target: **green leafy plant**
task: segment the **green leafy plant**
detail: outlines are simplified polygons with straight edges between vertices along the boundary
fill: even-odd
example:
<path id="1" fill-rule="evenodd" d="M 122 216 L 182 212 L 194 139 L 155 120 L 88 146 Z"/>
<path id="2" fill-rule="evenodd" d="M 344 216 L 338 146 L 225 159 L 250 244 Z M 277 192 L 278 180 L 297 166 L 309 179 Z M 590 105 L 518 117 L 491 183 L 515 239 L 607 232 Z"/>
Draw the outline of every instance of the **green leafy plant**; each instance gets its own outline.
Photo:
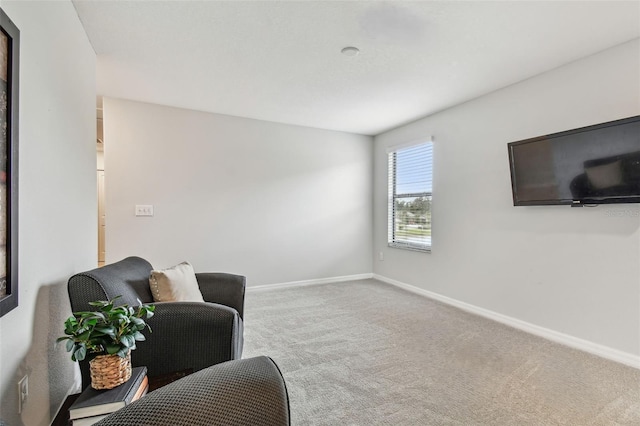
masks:
<path id="1" fill-rule="evenodd" d="M 120 296 L 108 301 L 101 301 L 89 302 L 97 311 L 76 312 L 65 321 L 65 336 L 59 337 L 56 342 L 66 341 L 66 350 L 72 354 L 70 358 L 74 361 L 82 361 L 88 356 L 92 358 L 99 355 L 111 355 L 116 354 L 123 358 L 127 355 L 128 351 L 136 348 L 136 341 L 144 341 L 145 337 L 141 332 L 145 327 L 152 331 L 145 320 L 152 317 L 155 309 L 155 305 L 145 305 L 141 304 L 136 308 L 125 305 L 115 306 L 114 303 Z"/>

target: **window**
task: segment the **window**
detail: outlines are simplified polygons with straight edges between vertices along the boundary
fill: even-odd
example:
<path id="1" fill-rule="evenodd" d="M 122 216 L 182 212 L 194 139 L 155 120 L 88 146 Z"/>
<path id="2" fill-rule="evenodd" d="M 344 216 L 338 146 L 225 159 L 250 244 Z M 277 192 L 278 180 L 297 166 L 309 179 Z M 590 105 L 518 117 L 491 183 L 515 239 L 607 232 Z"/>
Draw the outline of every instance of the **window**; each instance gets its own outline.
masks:
<path id="1" fill-rule="evenodd" d="M 433 143 L 429 141 L 403 148 L 395 149 L 389 152 L 388 165 L 389 175 L 388 240 L 389 246 L 424 251 L 431 251 L 431 223 Z"/>

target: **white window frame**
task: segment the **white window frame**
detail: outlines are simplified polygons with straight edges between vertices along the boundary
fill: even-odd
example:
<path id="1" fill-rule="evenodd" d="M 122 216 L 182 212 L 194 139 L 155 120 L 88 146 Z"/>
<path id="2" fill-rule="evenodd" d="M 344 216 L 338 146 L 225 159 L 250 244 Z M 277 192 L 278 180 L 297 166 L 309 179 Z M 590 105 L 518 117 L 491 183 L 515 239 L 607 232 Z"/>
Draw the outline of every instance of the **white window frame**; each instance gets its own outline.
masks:
<path id="1" fill-rule="evenodd" d="M 432 244 L 431 236 L 428 237 L 428 242 L 423 242 L 408 241 L 396 236 L 395 217 L 395 213 L 396 200 L 400 198 L 410 198 L 427 197 L 432 201 L 433 188 L 429 191 L 408 193 L 397 193 L 397 188 L 396 181 L 397 177 L 396 162 L 396 154 L 401 151 L 421 145 L 431 144 L 432 154 L 431 161 L 424 164 L 423 166 L 433 170 L 433 139 L 427 139 L 391 147 L 387 150 L 388 156 L 388 220 L 387 224 L 388 230 L 388 245 L 391 247 L 424 252 L 431 252 Z M 429 179 L 433 180 L 432 172 Z"/>

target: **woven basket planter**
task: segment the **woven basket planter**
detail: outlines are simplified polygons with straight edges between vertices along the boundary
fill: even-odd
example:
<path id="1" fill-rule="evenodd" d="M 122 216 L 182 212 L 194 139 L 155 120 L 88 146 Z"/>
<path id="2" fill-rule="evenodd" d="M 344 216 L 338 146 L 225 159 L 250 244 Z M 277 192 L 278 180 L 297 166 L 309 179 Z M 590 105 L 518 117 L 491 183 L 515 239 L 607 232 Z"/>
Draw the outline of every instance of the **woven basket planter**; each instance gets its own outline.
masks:
<path id="1" fill-rule="evenodd" d="M 120 385 L 130 379 L 132 370 L 131 365 L 130 350 L 124 359 L 117 355 L 99 355 L 90 361 L 90 367 L 91 387 L 98 390 L 107 389 L 111 389 Z"/>

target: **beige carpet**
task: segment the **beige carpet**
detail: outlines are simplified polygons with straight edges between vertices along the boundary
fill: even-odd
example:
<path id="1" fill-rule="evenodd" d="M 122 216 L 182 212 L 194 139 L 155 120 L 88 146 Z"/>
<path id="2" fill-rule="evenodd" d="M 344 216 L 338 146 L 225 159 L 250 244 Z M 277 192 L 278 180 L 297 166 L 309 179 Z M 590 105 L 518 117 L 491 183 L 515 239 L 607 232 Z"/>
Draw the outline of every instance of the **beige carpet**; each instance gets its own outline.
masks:
<path id="1" fill-rule="evenodd" d="M 289 391 L 293 425 L 633 425 L 640 425 L 640 371 L 565 347 L 374 280 L 252 292 L 246 294 L 244 358 L 262 354 L 271 356 L 282 369 Z"/>

